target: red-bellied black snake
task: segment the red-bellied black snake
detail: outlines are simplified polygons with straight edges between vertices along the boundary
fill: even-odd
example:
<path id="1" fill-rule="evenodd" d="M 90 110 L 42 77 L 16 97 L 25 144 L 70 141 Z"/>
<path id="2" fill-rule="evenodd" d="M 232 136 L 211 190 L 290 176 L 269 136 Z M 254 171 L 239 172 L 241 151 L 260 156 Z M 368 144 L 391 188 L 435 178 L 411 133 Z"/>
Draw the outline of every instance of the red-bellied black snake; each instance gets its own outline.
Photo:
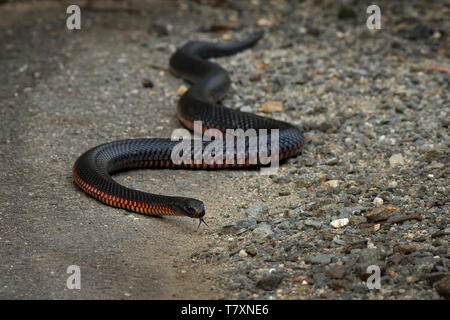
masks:
<path id="1" fill-rule="evenodd" d="M 169 139 L 149 138 L 147 139 L 131 139 L 111 142 L 94 147 L 83 154 L 77 159 L 73 167 L 74 180 L 83 191 L 98 200 L 108 205 L 147 215 L 182 215 L 203 220 L 205 209 L 203 202 L 192 198 L 152 194 L 124 187 L 112 179 L 111 174 L 119 170 L 137 168 L 184 168 L 199 169 L 243 168 L 268 164 L 258 159 L 250 159 L 250 141 L 245 140 L 243 158 L 239 156 L 236 144 L 231 148 L 231 157 L 227 156 L 227 147 L 224 141 L 221 155 L 212 151 L 213 160 L 197 160 L 193 147 L 186 161 L 174 161 L 172 155 L 179 142 Z M 270 134 L 274 129 L 278 129 L 278 156 L 280 160 L 299 154 L 302 150 L 304 141 L 302 131 L 291 124 L 264 117 L 227 108 L 218 103 L 224 96 L 230 87 L 230 79 L 227 72 L 217 64 L 207 60 L 210 58 L 230 55 L 251 47 L 263 36 L 261 32 L 242 41 L 229 44 L 218 44 L 201 41 L 190 41 L 176 51 L 170 58 L 170 69 L 193 85 L 180 98 L 176 115 L 183 125 L 192 130 L 194 126 L 194 121 L 202 121 L 203 130 L 213 128 L 225 133 L 227 129 L 235 130 L 241 129 L 245 132 L 251 128 L 258 132 L 267 128 L 266 143 L 257 147 L 264 146 L 268 148 L 270 153 L 271 143 Z M 212 141 L 202 141 L 200 151 L 204 151 Z M 261 136 L 257 134 L 257 139 L 262 141 Z"/>

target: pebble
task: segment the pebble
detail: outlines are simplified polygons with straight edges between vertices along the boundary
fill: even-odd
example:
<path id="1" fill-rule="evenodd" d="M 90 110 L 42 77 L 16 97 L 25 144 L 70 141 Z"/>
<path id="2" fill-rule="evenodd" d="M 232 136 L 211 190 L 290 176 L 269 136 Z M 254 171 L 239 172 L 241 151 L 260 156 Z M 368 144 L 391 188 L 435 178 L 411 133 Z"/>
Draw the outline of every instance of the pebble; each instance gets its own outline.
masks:
<path id="1" fill-rule="evenodd" d="M 244 258 L 248 257 L 248 253 L 243 249 L 242 248 L 239 252 L 239 257 L 243 257 Z"/>
<path id="2" fill-rule="evenodd" d="M 253 112 L 253 108 L 251 106 L 245 105 L 244 107 L 243 105 L 240 109 L 240 111 L 244 112 L 248 112 L 249 113 Z"/>
<path id="3" fill-rule="evenodd" d="M 331 158 L 327 160 L 326 160 L 325 164 L 329 166 L 332 166 L 338 164 L 339 160 L 337 157 L 333 157 L 335 158 Z"/>
<path id="4" fill-rule="evenodd" d="M 343 218 L 341 219 L 337 219 L 330 222 L 330 225 L 334 228 L 341 228 L 349 224 L 349 219 L 347 218 Z"/>
<path id="5" fill-rule="evenodd" d="M 367 223 L 367 218 L 363 216 L 353 216 L 349 218 L 349 221 L 350 225 L 356 227 L 362 224 Z"/>
<path id="6" fill-rule="evenodd" d="M 248 208 L 247 208 L 245 212 L 247 217 L 250 219 L 254 219 L 255 221 L 260 222 L 266 220 L 267 216 L 269 212 L 269 208 L 267 206 L 263 205 L 254 205 Z"/>
<path id="7" fill-rule="evenodd" d="M 182 96 L 188 89 L 185 85 L 181 85 L 177 91 L 178 96 Z"/>
<path id="8" fill-rule="evenodd" d="M 281 102 L 277 101 L 270 101 L 263 103 L 258 110 L 258 111 L 266 113 L 270 113 L 279 112 L 283 111 L 283 105 Z"/>
<path id="9" fill-rule="evenodd" d="M 403 166 L 405 163 L 402 154 L 393 154 L 389 159 L 389 163 L 392 168 L 398 167 L 399 166 Z"/>
<path id="10" fill-rule="evenodd" d="M 319 221 L 311 219 L 307 219 L 304 221 L 304 225 L 312 227 L 316 229 L 320 229 L 322 225 L 323 224 Z"/>
<path id="11" fill-rule="evenodd" d="M 239 220 L 231 224 L 226 225 L 224 226 L 220 229 L 220 233 L 229 234 L 235 234 L 240 233 L 249 229 L 256 225 L 256 221 L 251 219 L 247 220 Z"/>
<path id="12" fill-rule="evenodd" d="M 393 189 L 397 187 L 398 185 L 397 181 L 393 180 L 394 181 L 390 181 L 388 184 L 388 188 L 389 188 Z"/>
<path id="13" fill-rule="evenodd" d="M 345 276 L 347 269 L 348 268 L 343 265 L 340 265 L 336 264 L 336 265 L 328 267 L 325 272 L 326 276 L 330 278 L 341 279 Z"/>
<path id="14" fill-rule="evenodd" d="M 299 176 L 297 181 L 296 183 L 298 187 L 309 187 L 314 185 L 318 183 L 319 181 L 319 177 L 315 174 L 310 173 L 306 173 Z"/>
<path id="15" fill-rule="evenodd" d="M 257 288 L 269 291 L 275 290 L 280 284 L 283 279 L 283 276 L 274 274 L 269 274 L 262 277 L 262 278 L 257 281 L 256 286 Z"/>
<path id="16" fill-rule="evenodd" d="M 318 255 L 309 257 L 307 260 L 309 263 L 316 264 L 322 264 L 320 265 L 329 264 L 331 261 L 331 254 L 320 254 Z"/>
<path id="17" fill-rule="evenodd" d="M 383 207 L 379 207 L 381 208 L 376 208 L 374 209 L 370 212 L 365 215 L 365 219 L 366 218 L 368 222 L 376 222 L 389 219 L 390 213 L 388 209 Z"/>
<path id="18" fill-rule="evenodd" d="M 375 206 L 379 206 L 383 205 L 384 201 L 382 198 L 376 197 L 375 197 L 373 201 L 373 203 Z"/>
<path id="19" fill-rule="evenodd" d="M 340 182 L 339 180 L 328 180 L 330 181 L 326 181 L 325 184 L 332 188 L 337 188 L 339 186 Z"/>
<path id="20" fill-rule="evenodd" d="M 416 243 L 408 243 L 406 244 L 401 244 L 394 246 L 393 251 L 396 252 L 404 254 L 409 254 L 413 252 L 418 250 L 421 247 Z"/>
<path id="21" fill-rule="evenodd" d="M 249 76 L 249 80 L 253 82 L 256 82 L 261 80 L 263 76 L 263 73 L 254 73 Z"/>
<path id="22" fill-rule="evenodd" d="M 253 235 L 256 239 L 261 240 L 266 238 L 271 235 L 273 235 L 273 232 L 270 225 L 265 223 L 260 223 L 252 232 Z"/>

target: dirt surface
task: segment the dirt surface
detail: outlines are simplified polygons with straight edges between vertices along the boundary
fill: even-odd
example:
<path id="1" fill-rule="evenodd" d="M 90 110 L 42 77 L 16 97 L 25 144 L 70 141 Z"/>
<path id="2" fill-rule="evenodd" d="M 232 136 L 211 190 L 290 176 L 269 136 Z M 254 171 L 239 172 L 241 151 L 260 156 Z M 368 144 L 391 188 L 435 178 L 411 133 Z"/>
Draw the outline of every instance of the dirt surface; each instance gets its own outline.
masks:
<path id="1" fill-rule="evenodd" d="M 147 64 L 167 66 L 172 49 L 165 45 L 158 51 L 140 45 L 151 38 L 148 31 L 153 20 L 172 21 L 177 4 L 170 1 L 152 1 L 139 5 L 146 15 L 122 12 L 83 11 L 82 30 L 70 32 L 65 28 L 66 6 L 57 2 L 20 2 L 12 4 L 5 4 L 0 7 L 1 39 L 1 89 L 0 93 L 1 143 L 0 276 L 0 298 L 81 298 L 98 299 L 146 298 L 155 299 L 188 298 L 210 298 L 209 288 L 188 258 L 204 239 L 203 229 L 196 233 L 197 223 L 190 219 L 168 218 L 149 218 L 104 206 L 82 193 L 73 183 L 71 168 L 77 157 L 89 148 L 108 141 L 133 137 L 169 137 L 173 129 L 180 127 L 174 116 L 178 88 L 183 82 L 168 74 L 153 70 Z M 133 188 L 175 195 L 197 196 L 218 188 L 211 174 L 194 172 L 147 171 L 118 174 L 117 180 Z M 77 265 L 81 268 L 82 290 L 66 289 L 68 265 Z M 154 95 L 140 84 L 143 78 L 155 79 Z M 219 208 L 210 198 L 209 208 Z M 184 39 L 174 39 L 173 44 L 180 44 Z M 112 3 L 103 2 L 107 9 Z"/>
<path id="2" fill-rule="evenodd" d="M 369 31 L 365 24 L 369 2 L 301 1 L 136 1 L 19 1 L 0 4 L 0 124 L 0 298 L 99 299 L 215 299 L 219 298 L 270 299 L 340 298 L 349 299 L 439 299 L 447 294 L 449 277 L 448 134 L 449 83 L 448 28 L 449 7 L 439 1 L 432 5 L 419 1 L 388 4 L 382 1 L 383 30 Z M 197 229 L 197 221 L 180 217 L 158 218 L 141 216 L 106 206 L 82 193 L 73 182 L 71 167 L 80 154 L 101 143 L 127 138 L 168 137 L 181 126 L 175 116 L 178 89 L 186 83 L 167 72 L 169 56 L 188 39 L 223 41 L 237 39 L 260 29 L 266 30 L 264 38 L 253 50 L 217 60 L 230 74 L 233 85 L 223 104 L 233 108 L 274 117 L 308 128 L 304 153 L 282 165 L 276 176 L 261 175 L 259 171 L 134 170 L 114 175 L 116 181 L 132 188 L 155 193 L 192 197 L 206 202 L 208 228 Z M 66 5 L 76 3 L 82 7 L 81 30 L 68 31 L 66 27 Z M 367 290 L 365 268 L 373 264 L 382 266 L 382 290 Z M 69 290 L 66 286 L 69 265 L 79 265 L 81 272 L 81 290 Z M 281 110 L 261 114 L 259 107 L 272 100 Z M 329 224 L 339 219 L 349 219 L 349 225 L 337 228 Z M 152 81 L 152 88 L 142 85 Z"/>

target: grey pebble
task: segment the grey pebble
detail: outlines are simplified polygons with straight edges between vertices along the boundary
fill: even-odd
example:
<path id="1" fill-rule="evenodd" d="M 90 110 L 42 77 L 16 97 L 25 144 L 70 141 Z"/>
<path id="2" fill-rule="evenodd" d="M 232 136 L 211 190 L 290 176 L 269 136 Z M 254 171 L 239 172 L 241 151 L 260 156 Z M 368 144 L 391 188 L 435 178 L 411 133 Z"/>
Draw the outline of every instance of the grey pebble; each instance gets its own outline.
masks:
<path id="1" fill-rule="evenodd" d="M 319 254 L 319 255 L 307 257 L 306 261 L 313 264 L 322 264 L 320 265 L 328 264 L 331 262 L 331 258 L 332 258 L 331 254 Z"/>
<path id="2" fill-rule="evenodd" d="M 269 212 L 269 208 L 267 206 L 263 205 L 253 205 L 245 210 L 245 212 L 248 218 L 256 220 L 258 222 L 265 221 Z"/>

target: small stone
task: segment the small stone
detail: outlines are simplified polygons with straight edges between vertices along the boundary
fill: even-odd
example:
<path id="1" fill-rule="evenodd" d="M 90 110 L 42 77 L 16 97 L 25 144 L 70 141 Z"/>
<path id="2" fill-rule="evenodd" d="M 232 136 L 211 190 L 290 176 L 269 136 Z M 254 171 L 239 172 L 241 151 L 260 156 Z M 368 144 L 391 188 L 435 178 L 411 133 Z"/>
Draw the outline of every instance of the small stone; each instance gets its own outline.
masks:
<path id="1" fill-rule="evenodd" d="M 187 90 L 187 87 L 183 85 L 181 86 L 180 86 L 177 92 L 178 96 L 182 96 Z"/>
<path id="2" fill-rule="evenodd" d="M 257 288 L 262 289 L 267 291 L 271 291 L 276 289 L 282 281 L 283 277 L 279 275 L 270 274 L 263 277 L 257 281 L 256 286 Z"/>
<path id="3" fill-rule="evenodd" d="M 353 195 L 357 195 L 361 193 L 361 189 L 357 187 L 353 186 L 348 189 L 348 193 Z"/>
<path id="4" fill-rule="evenodd" d="M 259 109 L 258 107 L 258 111 L 264 112 L 267 113 L 279 112 L 283 111 L 283 106 L 281 102 L 277 101 L 270 101 L 263 103 Z"/>
<path id="5" fill-rule="evenodd" d="M 347 291 L 351 289 L 352 287 L 352 282 L 346 279 L 334 279 L 330 281 L 329 281 L 327 285 L 331 288 L 335 290 L 345 290 Z"/>
<path id="6" fill-rule="evenodd" d="M 367 222 L 367 218 L 363 216 L 352 216 L 351 218 L 350 216 L 349 222 L 351 226 L 358 226 Z"/>
<path id="7" fill-rule="evenodd" d="M 271 229 L 270 225 L 269 225 L 265 223 L 260 223 L 252 232 L 253 235 L 259 240 L 265 239 L 267 237 L 273 234 L 273 232 Z"/>
<path id="8" fill-rule="evenodd" d="M 338 164 L 339 160 L 337 157 L 332 157 L 334 158 L 331 158 L 327 160 L 326 160 L 325 164 L 329 166 L 332 166 Z"/>
<path id="9" fill-rule="evenodd" d="M 336 236 L 334 237 L 333 238 L 333 242 L 339 245 L 344 246 L 348 243 L 347 242 L 341 239 L 337 236 Z"/>
<path id="10" fill-rule="evenodd" d="M 324 183 L 327 179 L 327 175 L 324 173 L 320 173 L 316 176 L 318 176 L 319 180 L 320 183 Z"/>
<path id="11" fill-rule="evenodd" d="M 261 80 L 263 76 L 263 73 L 255 73 L 251 75 L 250 74 L 249 79 L 250 81 L 255 82 Z"/>
<path id="12" fill-rule="evenodd" d="M 375 206 L 379 206 L 383 205 L 384 201 L 382 198 L 376 197 L 375 197 L 373 201 L 373 203 Z"/>
<path id="13" fill-rule="evenodd" d="M 261 18 L 257 21 L 257 25 L 260 26 L 265 26 L 269 27 L 273 25 L 273 21 L 269 20 L 265 18 Z"/>
<path id="14" fill-rule="evenodd" d="M 389 159 L 390 166 L 393 168 L 400 166 L 403 166 L 405 163 L 402 154 L 393 154 Z"/>
<path id="15" fill-rule="evenodd" d="M 253 112 L 253 108 L 251 106 L 245 105 L 244 107 L 243 105 L 240 109 L 240 111 L 244 112 L 248 112 L 249 113 Z"/>
<path id="16" fill-rule="evenodd" d="M 430 169 L 443 169 L 445 166 L 445 164 L 438 162 L 437 162 L 433 160 L 431 164 L 429 166 Z"/>
<path id="17" fill-rule="evenodd" d="M 393 180 L 394 181 L 390 181 L 388 184 L 388 188 L 393 189 L 397 187 L 398 185 L 397 181 Z"/>
<path id="18" fill-rule="evenodd" d="M 247 208 L 245 212 L 248 218 L 251 218 L 259 222 L 266 220 L 267 214 L 269 213 L 269 209 L 267 206 L 263 205 L 254 205 L 248 208 Z"/>
<path id="19" fill-rule="evenodd" d="M 314 264 L 323 264 L 321 265 L 329 264 L 331 261 L 331 255 L 329 254 L 321 254 L 307 258 L 307 262 Z"/>
<path id="20" fill-rule="evenodd" d="M 344 218 L 342 219 L 337 219 L 330 222 L 330 225 L 334 228 L 341 228 L 349 224 L 349 220 L 348 218 Z"/>
<path id="21" fill-rule="evenodd" d="M 340 182 L 339 180 L 328 180 L 330 181 L 326 181 L 325 184 L 332 188 L 337 188 L 339 186 Z"/>
<path id="22" fill-rule="evenodd" d="M 364 216 L 367 218 L 368 222 L 375 222 L 379 221 L 386 220 L 389 218 L 390 214 L 389 210 L 383 207 L 379 208 L 376 208 Z"/>
<path id="23" fill-rule="evenodd" d="M 257 253 L 257 250 L 255 246 L 251 246 L 247 248 L 245 249 L 247 250 L 245 250 L 248 255 L 252 257 L 257 255 L 258 251 Z"/>
<path id="24" fill-rule="evenodd" d="M 438 293 L 438 294 L 447 299 L 450 300 L 450 276 L 447 276 L 434 284 L 434 288 Z"/>
<path id="25" fill-rule="evenodd" d="M 248 253 L 243 249 L 242 248 L 239 252 L 239 257 L 243 257 L 244 258 L 248 257 Z"/>
<path id="26" fill-rule="evenodd" d="M 336 264 L 336 265 L 329 267 L 325 272 L 326 276 L 330 278 L 341 279 L 345 276 L 347 269 L 345 266 Z"/>
<path id="27" fill-rule="evenodd" d="M 410 243 L 406 244 L 401 244 L 394 246 L 393 251 L 396 252 L 404 254 L 409 254 L 419 249 L 420 245 L 416 243 Z"/>
<path id="28" fill-rule="evenodd" d="M 256 225 L 256 221 L 252 219 L 248 219 L 250 220 L 239 220 L 231 224 L 230 224 L 224 226 L 220 229 L 220 233 L 225 234 L 237 234 L 247 230 L 251 228 Z"/>
<path id="29" fill-rule="evenodd" d="M 309 187 L 319 182 L 319 178 L 317 175 L 308 173 L 307 174 L 303 174 L 298 177 L 297 184 L 298 187 Z"/>
<path id="30" fill-rule="evenodd" d="M 319 221 L 311 219 L 307 219 L 304 221 L 304 225 L 312 227 L 316 229 L 320 229 L 320 228 L 322 225 L 323 224 Z"/>

